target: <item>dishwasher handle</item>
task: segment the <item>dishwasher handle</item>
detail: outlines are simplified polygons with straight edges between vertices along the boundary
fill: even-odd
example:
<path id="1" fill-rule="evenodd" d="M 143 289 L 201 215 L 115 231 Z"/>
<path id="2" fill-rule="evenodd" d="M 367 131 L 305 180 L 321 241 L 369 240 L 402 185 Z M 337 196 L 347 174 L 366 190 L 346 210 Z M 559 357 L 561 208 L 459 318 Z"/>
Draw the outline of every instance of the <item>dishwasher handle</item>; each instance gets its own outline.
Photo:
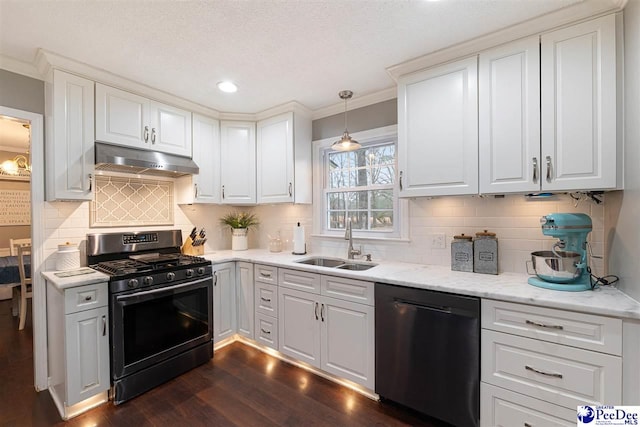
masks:
<path id="1" fill-rule="evenodd" d="M 395 307 L 401 307 L 403 306 L 418 309 L 441 313 L 451 315 L 456 315 L 475 318 L 477 317 L 477 313 L 467 310 L 456 307 L 439 305 L 432 305 L 419 302 L 410 301 L 396 298 L 393 302 Z"/>

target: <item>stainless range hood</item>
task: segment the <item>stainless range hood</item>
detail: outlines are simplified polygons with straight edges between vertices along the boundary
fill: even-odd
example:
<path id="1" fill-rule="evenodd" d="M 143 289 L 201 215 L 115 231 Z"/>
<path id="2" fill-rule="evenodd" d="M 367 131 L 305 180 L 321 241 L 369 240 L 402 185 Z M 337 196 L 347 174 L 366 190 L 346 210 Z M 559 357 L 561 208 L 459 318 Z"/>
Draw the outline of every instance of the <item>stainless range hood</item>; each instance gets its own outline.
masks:
<path id="1" fill-rule="evenodd" d="M 199 173 L 199 167 L 194 161 L 188 158 L 164 153 L 142 150 L 96 142 L 95 145 L 95 169 L 98 170 L 171 177 L 177 177 Z"/>

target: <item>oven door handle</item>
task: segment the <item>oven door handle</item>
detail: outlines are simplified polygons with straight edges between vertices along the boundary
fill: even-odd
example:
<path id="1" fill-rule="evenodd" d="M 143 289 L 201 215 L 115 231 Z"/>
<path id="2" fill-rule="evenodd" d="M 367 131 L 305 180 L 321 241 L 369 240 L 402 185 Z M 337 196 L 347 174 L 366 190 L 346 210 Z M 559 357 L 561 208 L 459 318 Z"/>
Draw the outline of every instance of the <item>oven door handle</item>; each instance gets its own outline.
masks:
<path id="1" fill-rule="evenodd" d="M 191 281 L 187 283 L 166 287 L 156 288 L 152 290 L 144 291 L 137 292 L 132 294 L 120 295 L 116 297 L 116 302 L 125 301 L 132 298 L 136 298 L 142 296 L 156 294 L 192 286 L 201 283 L 212 280 L 213 279 L 209 277 Z"/>

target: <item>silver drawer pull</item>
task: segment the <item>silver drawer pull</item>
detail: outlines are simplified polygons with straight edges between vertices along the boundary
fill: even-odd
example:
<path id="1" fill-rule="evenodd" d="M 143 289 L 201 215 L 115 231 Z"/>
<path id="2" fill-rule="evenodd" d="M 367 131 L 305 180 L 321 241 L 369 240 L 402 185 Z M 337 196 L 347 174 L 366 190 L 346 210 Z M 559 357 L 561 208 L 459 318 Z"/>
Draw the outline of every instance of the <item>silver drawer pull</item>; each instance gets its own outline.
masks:
<path id="1" fill-rule="evenodd" d="M 262 328 L 261 327 L 261 332 L 265 334 L 271 334 L 271 332 L 266 330 Z"/>
<path id="2" fill-rule="evenodd" d="M 526 422 L 524 422 L 524 427 L 533 427 L 533 425 Z"/>
<path id="3" fill-rule="evenodd" d="M 85 301 L 90 301 L 92 300 L 92 296 L 86 296 L 85 299 Z"/>
<path id="4" fill-rule="evenodd" d="M 525 369 L 542 375 L 560 379 L 563 378 L 563 375 L 559 373 L 550 373 L 538 370 L 527 365 L 525 365 Z"/>
<path id="5" fill-rule="evenodd" d="M 549 325 L 532 321 L 528 320 L 526 320 L 525 323 L 527 324 L 536 326 L 549 329 L 563 330 L 563 326 L 559 325 Z"/>
<path id="6" fill-rule="evenodd" d="M 261 277 L 270 278 L 273 276 L 269 273 L 264 273 L 262 272 L 260 273 Z"/>
<path id="7" fill-rule="evenodd" d="M 265 302 L 271 302 L 271 299 L 266 298 L 262 297 L 261 296 L 261 300 Z"/>

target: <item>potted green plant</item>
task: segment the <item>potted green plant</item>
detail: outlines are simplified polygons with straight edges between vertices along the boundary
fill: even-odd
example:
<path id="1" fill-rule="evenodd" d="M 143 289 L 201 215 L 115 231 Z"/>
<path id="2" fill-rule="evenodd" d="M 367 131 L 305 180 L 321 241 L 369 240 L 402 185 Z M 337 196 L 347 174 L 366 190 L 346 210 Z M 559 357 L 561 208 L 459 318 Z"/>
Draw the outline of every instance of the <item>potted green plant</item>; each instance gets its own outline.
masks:
<path id="1" fill-rule="evenodd" d="M 232 250 L 248 250 L 248 242 L 247 235 L 250 228 L 258 226 L 259 222 L 255 214 L 246 212 L 236 211 L 227 214 L 220 218 L 220 221 L 222 225 L 230 227 L 232 232 Z"/>

